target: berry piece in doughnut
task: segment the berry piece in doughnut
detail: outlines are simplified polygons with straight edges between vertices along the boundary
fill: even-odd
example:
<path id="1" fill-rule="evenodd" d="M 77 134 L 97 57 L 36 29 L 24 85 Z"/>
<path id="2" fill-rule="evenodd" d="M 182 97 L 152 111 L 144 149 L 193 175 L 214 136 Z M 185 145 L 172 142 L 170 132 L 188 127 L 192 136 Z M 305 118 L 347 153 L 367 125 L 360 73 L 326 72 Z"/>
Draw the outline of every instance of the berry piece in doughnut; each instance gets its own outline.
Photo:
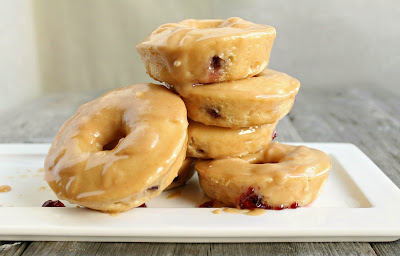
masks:
<path id="1" fill-rule="evenodd" d="M 186 155 L 187 141 L 187 128 L 188 124 L 185 105 L 179 96 L 173 93 L 163 86 L 155 84 L 137 84 L 111 91 L 96 99 L 80 107 L 77 112 L 62 126 L 55 139 L 45 160 L 45 178 L 59 199 L 67 200 L 72 203 L 105 212 L 122 212 L 141 205 L 145 202 L 161 193 L 173 180 L 177 175 Z"/>
<path id="2" fill-rule="evenodd" d="M 210 67 L 210 69 L 214 70 L 218 70 L 222 68 L 225 64 L 225 61 L 219 57 L 218 56 L 214 56 L 211 60 Z"/>
<path id="3" fill-rule="evenodd" d="M 203 203 L 199 205 L 199 208 L 213 208 L 214 206 L 214 201 L 212 200 L 210 201 L 208 201 Z"/>
<path id="4" fill-rule="evenodd" d="M 286 74 L 268 69 L 266 69 L 261 73 L 251 78 L 214 84 L 200 85 L 189 87 L 173 87 L 184 99 L 188 112 L 188 116 L 193 120 L 208 125 L 233 128 L 248 127 L 275 123 L 284 117 L 292 108 L 296 96 L 300 87 L 299 81 Z"/>
<path id="5" fill-rule="evenodd" d="M 256 126 L 245 128 L 233 129 L 222 127 L 212 126 L 208 126 L 201 123 L 189 120 L 188 137 L 189 135 L 188 144 L 187 156 L 205 159 L 213 158 L 238 157 L 254 153 L 266 147 L 271 141 L 273 132 L 275 129 L 276 124 L 268 124 L 260 126 Z"/>
<path id="6" fill-rule="evenodd" d="M 212 117 L 216 119 L 221 117 L 220 113 L 219 115 L 220 110 L 217 108 L 213 107 L 209 107 L 208 106 L 207 111 Z"/>
<path id="7" fill-rule="evenodd" d="M 273 27 L 257 24 L 234 17 L 224 20 L 184 20 L 180 22 L 161 25 L 144 40 L 136 46 L 148 73 L 151 77 L 159 81 L 174 85 L 190 86 L 199 83 L 213 83 L 241 79 L 254 76 L 267 67 L 276 32 Z"/>
<path id="8" fill-rule="evenodd" d="M 172 182 L 165 190 L 169 190 L 174 188 L 179 187 L 186 184 L 188 180 L 192 177 L 195 171 L 194 167 L 196 159 L 189 157 L 187 157 L 184 161 L 178 172 L 178 176 L 175 177 Z"/>
<path id="9" fill-rule="evenodd" d="M 43 203 L 42 207 L 65 207 L 65 206 L 61 201 L 57 200 L 48 200 L 44 203 Z"/>
<path id="10" fill-rule="evenodd" d="M 247 192 L 242 194 L 239 198 L 237 203 L 237 207 L 241 209 L 249 209 L 251 210 L 256 208 L 267 209 L 278 210 L 282 210 L 287 208 L 294 209 L 298 208 L 299 206 L 297 202 L 293 203 L 289 206 L 280 205 L 278 206 L 273 207 L 265 203 L 262 196 L 257 195 L 257 194 L 254 188 L 248 188 Z"/>
<path id="11" fill-rule="evenodd" d="M 328 156 L 321 151 L 303 146 L 299 146 L 285 145 L 275 142 L 260 152 L 240 158 L 232 158 L 213 160 L 198 160 L 195 167 L 198 172 L 200 184 L 203 189 L 208 196 L 213 199 L 221 202 L 227 206 L 245 209 L 251 209 L 258 208 L 279 210 L 289 208 L 296 208 L 301 206 L 305 206 L 313 202 L 321 192 L 326 181 L 331 168 L 331 163 Z"/>
<path id="12" fill-rule="evenodd" d="M 264 203 L 263 200 L 264 199 L 256 194 L 255 193 L 254 188 L 248 188 L 248 190 L 240 196 L 237 203 L 240 209 L 244 209 L 267 208 Z"/>

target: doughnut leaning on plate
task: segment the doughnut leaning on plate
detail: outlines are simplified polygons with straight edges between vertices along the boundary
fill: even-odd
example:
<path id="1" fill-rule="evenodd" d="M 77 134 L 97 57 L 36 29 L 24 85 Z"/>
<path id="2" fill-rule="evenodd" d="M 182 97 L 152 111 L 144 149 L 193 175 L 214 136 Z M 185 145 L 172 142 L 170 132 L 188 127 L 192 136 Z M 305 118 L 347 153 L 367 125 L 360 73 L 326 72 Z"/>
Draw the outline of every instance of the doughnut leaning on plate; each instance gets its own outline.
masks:
<path id="1" fill-rule="evenodd" d="M 56 194 L 58 198 L 93 209 L 105 212 L 122 212 L 141 205 L 148 200 L 158 195 L 171 184 L 178 174 L 186 155 L 187 141 L 187 128 L 188 124 L 185 106 L 181 98 L 170 91 L 162 85 L 152 84 L 135 84 L 127 87 L 111 91 L 79 108 L 76 114 L 71 117 L 60 129 L 50 149 L 45 161 L 45 179 Z"/>

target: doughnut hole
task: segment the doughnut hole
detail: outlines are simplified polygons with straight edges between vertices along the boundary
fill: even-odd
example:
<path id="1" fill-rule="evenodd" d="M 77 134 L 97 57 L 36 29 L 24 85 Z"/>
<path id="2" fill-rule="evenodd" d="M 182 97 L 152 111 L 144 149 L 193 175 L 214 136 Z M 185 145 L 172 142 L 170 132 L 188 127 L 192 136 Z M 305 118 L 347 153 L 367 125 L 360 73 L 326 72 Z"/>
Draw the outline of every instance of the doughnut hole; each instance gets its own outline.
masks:
<path id="1" fill-rule="evenodd" d="M 123 129 L 119 129 L 119 130 L 115 132 L 114 136 L 112 136 L 112 139 L 108 142 L 103 145 L 102 150 L 103 151 L 110 151 L 116 148 L 120 143 L 125 138 L 127 134 L 126 133 Z"/>
<path id="2" fill-rule="evenodd" d="M 266 161 L 262 159 L 256 159 L 253 161 L 249 161 L 249 163 L 254 164 L 275 164 L 280 162 L 280 159 L 271 159 L 268 161 Z"/>
<path id="3" fill-rule="evenodd" d="M 281 154 L 275 155 L 272 157 L 269 156 L 272 154 L 268 154 L 268 150 L 267 150 L 262 154 L 264 155 L 258 155 L 258 153 L 256 153 L 254 154 L 259 156 L 252 159 L 250 157 L 247 161 L 251 164 L 275 164 L 280 162 L 285 156 L 283 153 L 283 151 Z M 251 157 L 251 155 L 248 156 Z"/>
<path id="4" fill-rule="evenodd" d="M 118 147 L 125 138 L 129 135 L 130 131 L 127 121 L 123 119 L 124 110 L 113 108 L 103 110 L 93 117 L 90 123 L 86 123 L 81 126 L 80 129 L 79 142 L 80 140 L 80 148 L 82 152 L 88 152 L 111 151 Z M 106 124 L 104 120 L 107 120 Z"/>

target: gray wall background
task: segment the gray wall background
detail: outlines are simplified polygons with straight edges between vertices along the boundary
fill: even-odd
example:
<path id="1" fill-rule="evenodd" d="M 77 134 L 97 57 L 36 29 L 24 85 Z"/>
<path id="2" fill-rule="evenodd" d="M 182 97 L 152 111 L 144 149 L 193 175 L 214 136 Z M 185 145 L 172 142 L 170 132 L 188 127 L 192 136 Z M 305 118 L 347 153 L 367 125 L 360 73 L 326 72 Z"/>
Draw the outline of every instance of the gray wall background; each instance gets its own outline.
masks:
<path id="1" fill-rule="evenodd" d="M 26 13 L 31 7 L 32 23 L 25 22 L 26 27 L 34 26 L 28 31 L 36 53 L 30 54 L 37 59 L 30 69 L 27 63 L 22 63 L 8 69 L 17 69 L 19 74 L 23 74 L 25 68 L 38 73 L 37 80 L 30 85 L 35 93 L 44 94 L 53 92 L 82 91 L 97 89 L 111 89 L 134 83 L 152 81 L 146 73 L 134 46 L 161 24 L 178 21 L 187 18 L 227 18 L 233 16 L 238 16 L 248 20 L 273 26 L 277 29 L 277 37 L 273 49 L 269 67 L 289 74 L 299 79 L 304 87 L 383 87 L 398 91 L 400 86 L 400 2 L 393 0 L 350 0 L 322 1 L 316 0 L 300 1 L 296 0 L 274 1 L 248 0 L 222 0 L 218 1 L 206 0 L 166 0 L 154 1 L 116 0 L 112 1 L 104 0 L 36 0 L 32 1 L 16 0 L 22 4 Z M 3 97 L 5 101 L 17 102 L 18 93 L 13 97 Z M 14 43 L 8 39 L 2 40 L 13 47 Z M 21 49 L 17 49 L 10 56 L 18 55 Z M 13 86 L 13 81 L 7 81 L 9 87 Z M 3 82 L 0 76 L 0 87 L 4 87 Z M 4 52 L 9 51 L 6 46 L 2 48 Z M 19 33 L 23 33 L 24 29 L 18 29 Z M 10 20 L 20 16 L 13 15 Z M 22 8 L 13 8 L 13 12 Z M 11 26 L 9 31 L 16 31 Z M 3 66 L 9 66 L 7 61 Z"/>
<path id="2" fill-rule="evenodd" d="M 246 5 L 238 1 L 233 1 L 229 8 L 223 8 L 223 3 L 228 1 L 219 2 L 213 6 L 213 10 L 224 10 L 223 13 L 217 12 L 224 17 L 241 14 L 245 18 L 275 26 L 277 30 L 277 38 L 274 45 L 270 67 L 287 72 L 299 78 L 303 85 L 312 87 L 331 86 L 347 87 L 356 86 L 383 86 L 399 90 L 400 83 L 400 2 L 391 0 L 373 1 L 364 0 L 306 1 L 248 1 L 256 4 Z"/>

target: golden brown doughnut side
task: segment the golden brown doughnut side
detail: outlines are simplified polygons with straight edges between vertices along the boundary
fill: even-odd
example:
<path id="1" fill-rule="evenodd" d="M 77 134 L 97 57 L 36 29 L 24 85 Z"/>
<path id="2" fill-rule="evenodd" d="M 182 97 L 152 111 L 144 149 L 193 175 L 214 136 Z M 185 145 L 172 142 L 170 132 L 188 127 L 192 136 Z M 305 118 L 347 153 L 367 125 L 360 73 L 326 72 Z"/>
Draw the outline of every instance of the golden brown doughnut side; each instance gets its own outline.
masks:
<path id="1" fill-rule="evenodd" d="M 274 142 L 266 150 L 243 158 L 236 158 L 213 160 L 199 160 L 196 164 L 196 169 L 198 172 L 201 186 L 209 197 L 222 202 L 228 206 L 242 208 L 289 208 L 294 204 L 301 206 L 305 206 L 313 202 L 322 190 L 331 168 L 331 163 L 328 156 L 324 152 L 303 146 L 297 146 L 285 145 Z"/>
<path id="2" fill-rule="evenodd" d="M 199 83 L 213 83 L 241 79 L 254 76 L 267 67 L 276 32 L 274 28 L 266 25 L 260 25 L 238 18 L 230 18 L 226 20 L 184 20 L 180 22 L 161 25 L 136 47 L 149 75 L 156 80 L 173 85 L 189 86 Z"/>
<path id="3" fill-rule="evenodd" d="M 300 85 L 298 80 L 286 74 L 269 69 L 265 69 L 264 71 L 255 77 L 222 83 L 192 86 L 193 87 L 174 87 L 184 99 L 188 112 L 188 117 L 193 120 L 208 125 L 233 128 L 248 127 L 275 123 L 284 117 L 291 109 L 294 103 L 295 97 L 299 91 Z"/>
<path id="4" fill-rule="evenodd" d="M 103 211 L 124 211 L 140 205 L 145 201 L 157 195 L 174 180 L 186 155 L 187 135 L 187 124 L 186 109 L 181 98 L 160 85 L 152 84 L 136 84 L 112 91 L 80 107 L 76 114 L 69 119 L 62 127 L 56 137 L 45 161 L 45 179 L 59 198 L 91 208 Z"/>
<path id="5" fill-rule="evenodd" d="M 201 123 L 189 120 L 188 135 L 188 148 L 187 155 L 193 157 L 205 159 L 214 158 L 212 159 L 231 157 L 238 157 L 254 153 L 266 147 L 271 142 L 273 134 L 274 133 L 276 124 L 269 124 L 244 128 L 235 129 L 213 126 L 208 126 Z"/>
<path id="6" fill-rule="evenodd" d="M 196 159 L 190 157 L 186 157 L 182 165 L 179 169 L 178 174 L 179 175 L 175 177 L 173 181 L 165 190 L 168 190 L 176 188 L 185 185 L 190 178 L 194 175 L 195 169 L 194 167 Z"/>

